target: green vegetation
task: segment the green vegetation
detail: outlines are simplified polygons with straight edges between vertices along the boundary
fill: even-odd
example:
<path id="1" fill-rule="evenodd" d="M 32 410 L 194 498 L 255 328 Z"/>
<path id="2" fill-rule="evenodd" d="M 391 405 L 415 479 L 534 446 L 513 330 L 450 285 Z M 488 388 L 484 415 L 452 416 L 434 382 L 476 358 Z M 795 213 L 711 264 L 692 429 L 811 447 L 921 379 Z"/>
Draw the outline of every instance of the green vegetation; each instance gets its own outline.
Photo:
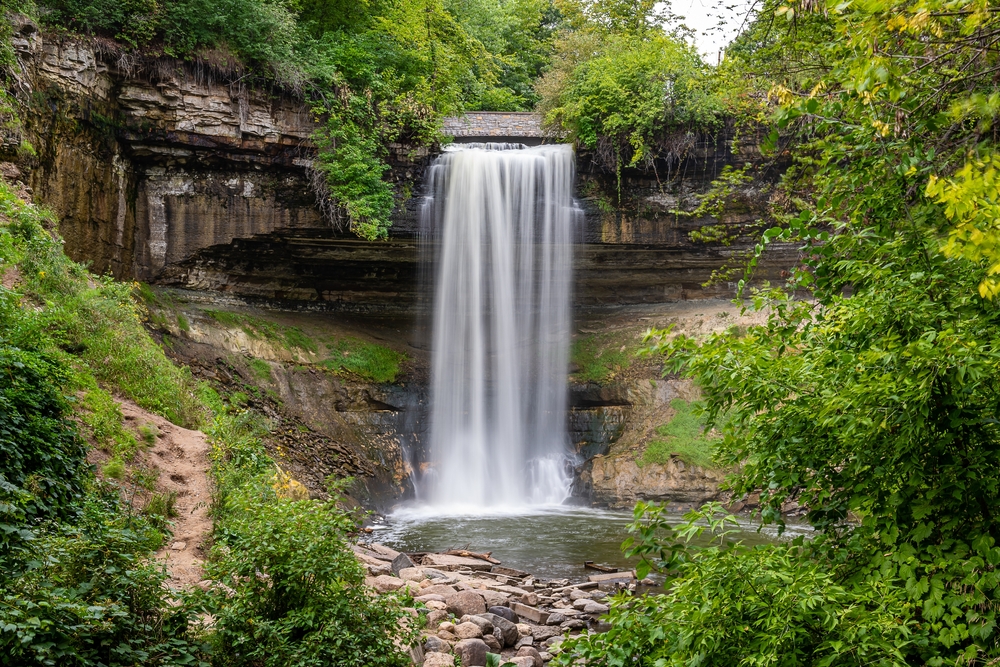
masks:
<path id="1" fill-rule="evenodd" d="M 211 426 L 213 470 L 217 488 L 215 504 L 216 541 L 208 569 L 209 577 L 223 585 L 208 591 L 202 603 L 216 619 L 211 637 L 216 665 L 229 666 L 336 664 L 340 665 L 402 667 L 411 664 L 406 648 L 414 639 L 417 629 L 402 622 L 410 618 L 400 597 L 369 595 L 363 586 L 365 572 L 347 545 L 345 538 L 359 527 L 355 518 L 339 509 L 339 487 L 332 484 L 330 500 L 287 500 L 277 494 L 279 471 L 260 440 L 269 431 L 265 419 L 208 391 L 204 396 L 216 416 Z"/>
<path id="2" fill-rule="evenodd" d="M 673 399 L 670 404 L 675 413 L 668 423 L 656 428 L 656 432 L 659 437 L 650 441 L 647 445 L 638 461 L 640 465 L 649 464 L 665 464 L 675 453 L 686 463 L 706 468 L 714 468 L 713 456 L 715 437 L 711 434 L 705 432 L 705 423 L 700 414 L 700 406 L 681 399 Z"/>
<path id="3" fill-rule="evenodd" d="M 276 342 L 292 352 L 296 349 L 314 353 L 318 352 L 318 347 L 315 341 L 297 327 L 283 325 L 255 316 L 227 311 L 205 309 L 204 313 L 224 326 L 241 329 L 248 335 L 254 338 Z"/>
<path id="4" fill-rule="evenodd" d="M 672 530 L 660 508 L 639 505 L 629 550 L 667 578 L 665 595 L 616 598 L 609 616 L 612 631 L 563 643 L 562 665 L 990 665 L 1000 659 L 997 623 L 1000 606 L 1000 526 L 994 505 L 1000 490 L 1000 439 L 996 398 L 1000 390 L 997 287 L 997 135 L 1000 14 L 988 2 L 877 0 L 861 3 L 766 2 L 731 50 L 719 76 L 774 100 L 774 127 L 764 151 L 785 151 L 795 162 L 783 179 L 774 227 L 764 231 L 747 268 L 747 278 L 772 242 L 787 241 L 803 247 L 803 260 L 784 286 L 753 291 L 749 308 L 766 314 L 766 323 L 697 340 L 655 331 L 650 348 L 666 356 L 668 372 L 684 372 L 701 386 L 708 425 L 721 429 L 715 460 L 735 470 L 729 484 L 736 497 L 759 493 L 761 520 L 783 526 L 782 506 L 795 500 L 816 530 L 814 538 L 752 548 L 724 540 L 733 519 L 714 506 L 692 516 L 692 523 Z M 696 548 L 687 540 L 705 527 L 720 538 L 709 548 Z"/>
<path id="5" fill-rule="evenodd" d="M 260 359 L 254 358 L 247 361 L 248 365 L 258 379 L 265 382 L 273 380 L 271 366 L 267 361 Z"/>
<path id="6" fill-rule="evenodd" d="M 572 376 L 579 382 L 593 382 L 601 385 L 629 368 L 636 360 L 636 354 L 641 347 L 639 343 L 619 334 L 595 334 L 579 338 L 573 342 L 571 349 L 571 362 L 577 369 Z"/>
<path id="7" fill-rule="evenodd" d="M 323 366 L 335 372 L 342 371 L 353 373 L 364 379 L 380 383 L 393 383 L 399 373 L 400 365 L 406 358 L 404 354 L 383 346 L 348 337 L 330 341 L 327 345 L 330 356 L 322 362 Z"/>
<path id="8" fill-rule="evenodd" d="M 402 629 L 409 616 L 396 596 L 371 597 L 363 585 L 364 572 L 345 542 L 358 526 L 356 518 L 339 510 L 336 488 L 329 501 L 285 500 L 275 491 L 276 467 L 261 442 L 268 428 L 264 418 L 240 407 L 238 395 L 227 401 L 171 364 L 140 325 L 141 308 L 128 297 L 134 286 L 95 279 L 61 253 L 61 243 L 46 230 L 52 221 L 40 210 L 17 199 L 5 182 L 0 182 L 0 368 L 4 381 L 0 386 L 0 654 L 6 664 L 111 667 L 173 665 L 408 665 L 412 630 Z M 156 492 L 157 471 L 143 469 L 133 460 L 141 441 L 126 428 L 112 393 L 124 395 L 178 421 L 203 424 L 211 437 L 216 490 L 216 532 L 208 573 L 225 586 L 187 596 L 167 591 L 163 567 L 151 558 L 164 541 L 176 512 L 174 492 Z M 90 471 L 83 434 L 111 455 L 96 477 Z M 154 445 L 158 430 L 149 424 L 138 427 L 143 445 Z M 211 628 L 202 627 L 197 618 L 206 611 L 215 619 Z M 99 346 L 94 337 L 103 335 L 114 342 Z M 119 358 L 106 358 L 112 348 Z"/>

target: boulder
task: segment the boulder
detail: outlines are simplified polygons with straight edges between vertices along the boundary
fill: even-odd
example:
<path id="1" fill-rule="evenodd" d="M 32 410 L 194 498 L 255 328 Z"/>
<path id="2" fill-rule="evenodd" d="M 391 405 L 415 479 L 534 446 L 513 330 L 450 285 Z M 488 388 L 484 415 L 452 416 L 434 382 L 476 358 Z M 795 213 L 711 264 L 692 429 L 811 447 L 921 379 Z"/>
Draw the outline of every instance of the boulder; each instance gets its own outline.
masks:
<path id="1" fill-rule="evenodd" d="M 426 653 L 432 653 L 437 652 L 446 653 L 450 653 L 451 649 L 450 645 L 446 642 L 438 637 L 434 636 L 429 636 L 424 639 L 423 648 Z"/>
<path id="2" fill-rule="evenodd" d="M 431 579 L 453 579 L 447 573 L 437 569 L 429 567 L 426 567 L 421 569 L 427 577 Z"/>
<path id="3" fill-rule="evenodd" d="M 446 630 L 441 630 L 436 634 L 439 638 L 451 643 L 458 642 L 458 637 L 454 633 Z"/>
<path id="4" fill-rule="evenodd" d="M 553 659 L 554 656 L 550 653 L 545 651 L 541 651 L 540 654 L 543 663 L 548 662 Z"/>
<path id="5" fill-rule="evenodd" d="M 391 565 L 392 572 L 398 576 L 401 570 L 415 567 L 415 563 L 404 553 L 400 553 L 392 560 Z"/>
<path id="6" fill-rule="evenodd" d="M 590 600 L 588 600 L 582 610 L 583 611 L 588 614 L 606 614 L 609 610 L 609 606 L 605 604 Z"/>
<path id="7" fill-rule="evenodd" d="M 481 615 L 486 613 L 486 606 L 482 597 L 476 593 L 471 591 L 462 591 L 446 597 L 446 601 L 449 611 L 459 617 L 466 615 Z"/>
<path id="8" fill-rule="evenodd" d="M 438 652 L 436 653 L 430 653 L 425 656 L 423 667 L 454 667 L 454 656 L 449 653 Z"/>
<path id="9" fill-rule="evenodd" d="M 436 627 L 441 622 L 447 620 L 448 616 L 447 612 L 443 610 L 433 610 L 427 614 L 426 626 L 430 628 Z"/>
<path id="10" fill-rule="evenodd" d="M 431 585 L 426 587 L 421 588 L 420 593 L 421 596 L 426 595 L 440 595 L 445 600 L 456 593 L 456 589 L 451 586 L 443 585 Z"/>
<path id="11" fill-rule="evenodd" d="M 489 613 L 499 616 L 513 623 L 517 623 L 518 619 L 516 615 L 512 610 L 505 606 L 497 605 L 499 606 L 492 606 L 488 609 Z"/>
<path id="12" fill-rule="evenodd" d="M 580 590 L 578 589 L 574 589 L 569 592 L 569 596 L 571 600 L 592 599 L 592 594 L 586 591 Z"/>
<path id="13" fill-rule="evenodd" d="M 503 647 L 501 642 L 498 638 L 491 634 L 489 635 L 484 635 L 483 640 L 487 645 L 490 652 L 496 653 L 500 653 Z"/>
<path id="14" fill-rule="evenodd" d="M 567 616 L 559 612 L 555 612 L 550 614 L 546 622 L 547 625 L 559 625 L 567 620 Z"/>
<path id="15" fill-rule="evenodd" d="M 445 602 L 445 598 L 443 595 L 435 594 L 428 594 L 422 591 L 420 595 L 414 598 L 416 602 L 420 602 L 425 603 L 432 601 Z"/>
<path id="16" fill-rule="evenodd" d="M 488 651 L 488 646 L 482 639 L 474 638 L 462 640 L 455 645 L 455 654 L 460 657 L 462 667 L 484 667 L 486 664 L 486 655 Z"/>
<path id="17" fill-rule="evenodd" d="M 431 600 L 424 602 L 425 607 L 432 610 L 436 610 L 447 611 L 447 605 L 445 602 L 434 600 Z"/>
<path id="18" fill-rule="evenodd" d="M 532 628 L 529 624 L 519 623 L 516 626 L 519 636 L 532 636 L 533 633 Z"/>
<path id="19" fill-rule="evenodd" d="M 481 627 L 474 623 L 468 622 L 464 622 L 457 625 L 454 632 L 457 637 L 461 640 L 477 638 L 481 639 L 484 633 Z"/>
<path id="20" fill-rule="evenodd" d="M 404 568 L 400 570 L 397 575 L 400 578 L 404 580 L 411 581 L 420 582 L 428 578 L 422 568 L 416 567 L 411 568 Z"/>
<path id="21" fill-rule="evenodd" d="M 439 631 L 444 631 L 453 632 L 455 628 L 455 624 L 447 620 L 440 623 L 438 627 Z"/>
<path id="22" fill-rule="evenodd" d="M 381 563 L 377 565 L 369 564 L 364 564 L 370 576 L 391 575 L 391 566 L 387 563 Z"/>
<path id="23" fill-rule="evenodd" d="M 520 637 L 515 647 L 518 649 L 525 646 L 530 646 L 534 644 L 534 639 L 529 635 Z"/>
<path id="24" fill-rule="evenodd" d="M 561 624 L 560 628 L 564 631 L 571 630 L 581 630 L 587 627 L 587 622 L 583 620 L 579 619 L 571 619 Z"/>
<path id="25" fill-rule="evenodd" d="M 491 620 L 483 616 L 469 615 L 461 617 L 461 623 L 470 622 L 474 623 L 480 627 L 484 635 L 489 635 L 494 633 L 494 625 Z"/>
<path id="26" fill-rule="evenodd" d="M 512 665 L 515 667 L 535 667 L 535 659 L 531 656 L 514 656 L 506 660 L 504 664 Z"/>
<path id="27" fill-rule="evenodd" d="M 505 605 L 509 596 L 503 593 L 487 589 L 480 589 L 475 592 L 483 597 L 484 601 L 488 608 L 495 607 L 501 607 Z"/>
<path id="28" fill-rule="evenodd" d="M 531 606 L 536 606 L 539 602 L 539 597 L 536 593 L 530 592 L 521 596 L 520 601 L 523 604 Z"/>
<path id="29" fill-rule="evenodd" d="M 535 648 L 531 646 L 524 646 L 519 648 L 516 654 L 517 657 L 526 656 L 531 657 L 534 659 L 536 667 L 542 667 L 544 661 L 539 651 Z"/>
<path id="30" fill-rule="evenodd" d="M 381 593 L 385 593 L 397 590 L 404 585 L 404 581 L 396 577 L 385 575 L 381 575 L 373 578 L 372 586 Z"/>
<path id="31" fill-rule="evenodd" d="M 399 556 L 400 552 L 378 543 L 372 543 L 364 545 L 364 546 L 371 551 L 376 553 L 388 560 L 391 561 Z"/>
<path id="32" fill-rule="evenodd" d="M 538 626 L 533 628 L 533 636 L 537 642 L 541 642 L 555 636 L 560 636 L 562 632 L 561 628 L 557 626 Z"/>
<path id="33" fill-rule="evenodd" d="M 516 625 L 507 619 L 493 614 L 487 613 L 480 615 L 492 621 L 496 629 L 499 629 L 502 634 L 504 646 L 513 646 L 517 641 L 519 634 Z"/>

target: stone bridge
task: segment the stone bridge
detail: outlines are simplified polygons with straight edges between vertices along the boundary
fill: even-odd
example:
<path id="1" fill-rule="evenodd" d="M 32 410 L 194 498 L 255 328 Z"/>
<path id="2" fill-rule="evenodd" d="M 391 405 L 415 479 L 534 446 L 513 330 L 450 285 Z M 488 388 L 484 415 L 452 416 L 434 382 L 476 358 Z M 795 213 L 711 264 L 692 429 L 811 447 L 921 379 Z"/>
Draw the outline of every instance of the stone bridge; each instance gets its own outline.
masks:
<path id="1" fill-rule="evenodd" d="M 460 143 L 479 142 L 484 141 L 518 143 L 533 145 L 541 144 L 547 135 L 543 130 L 541 115 L 533 112 L 471 112 L 461 116 L 444 119 L 443 133 L 454 137 L 455 141 Z"/>

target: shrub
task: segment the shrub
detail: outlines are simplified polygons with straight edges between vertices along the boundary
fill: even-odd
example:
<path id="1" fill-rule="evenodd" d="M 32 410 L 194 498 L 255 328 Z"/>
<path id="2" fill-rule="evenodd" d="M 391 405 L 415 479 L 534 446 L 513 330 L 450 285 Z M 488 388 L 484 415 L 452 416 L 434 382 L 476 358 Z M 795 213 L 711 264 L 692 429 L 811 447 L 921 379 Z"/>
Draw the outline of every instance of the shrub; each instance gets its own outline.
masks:
<path id="1" fill-rule="evenodd" d="M 656 428 L 657 437 L 647 444 L 639 461 L 640 465 L 649 463 L 665 464 L 675 452 L 686 463 L 706 468 L 713 467 L 714 440 L 718 438 L 706 432 L 704 420 L 698 415 L 699 406 L 682 399 L 673 399 L 670 404 L 676 413 L 668 423 Z"/>
<path id="2" fill-rule="evenodd" d="M 331 356 L 322 362 L 324 366 L 333 371 L 346 370 L 368 380 L 381 383 L 390 383 L 395 381 L 398 374 L 400 365 L 406 356 L 387 347 L 353 338 L 345 338 L 326 344 Z"/>

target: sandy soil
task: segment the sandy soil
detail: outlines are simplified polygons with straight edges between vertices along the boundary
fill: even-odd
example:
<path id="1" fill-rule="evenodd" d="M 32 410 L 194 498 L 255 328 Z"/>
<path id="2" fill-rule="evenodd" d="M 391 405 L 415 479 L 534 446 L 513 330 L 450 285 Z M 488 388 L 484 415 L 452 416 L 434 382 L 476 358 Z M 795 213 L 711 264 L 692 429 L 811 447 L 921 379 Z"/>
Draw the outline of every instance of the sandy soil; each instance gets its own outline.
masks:
<path id="1" fill-rule="evenodd" d="M 121 407 L 127 426 L 135 429 L 144 424 L 153 424 L 159 433 L 154 445 L 144 452 L 145 464 L 160 470 L 157 491 L 177 493 L 175 508 L 178 515 L 172 519 L 174 536 L 157 554 L 158 559 L 166 562 L 170 577 L 166 584 L 172 588 L 191 588 L 204 579 L 202 566 L 212 528 L 212 520 L 209 513 L 212 487 L 208 476 L 210 446 L 204 433 L 182 428 L 127 401 L 121 401 Z"/>

